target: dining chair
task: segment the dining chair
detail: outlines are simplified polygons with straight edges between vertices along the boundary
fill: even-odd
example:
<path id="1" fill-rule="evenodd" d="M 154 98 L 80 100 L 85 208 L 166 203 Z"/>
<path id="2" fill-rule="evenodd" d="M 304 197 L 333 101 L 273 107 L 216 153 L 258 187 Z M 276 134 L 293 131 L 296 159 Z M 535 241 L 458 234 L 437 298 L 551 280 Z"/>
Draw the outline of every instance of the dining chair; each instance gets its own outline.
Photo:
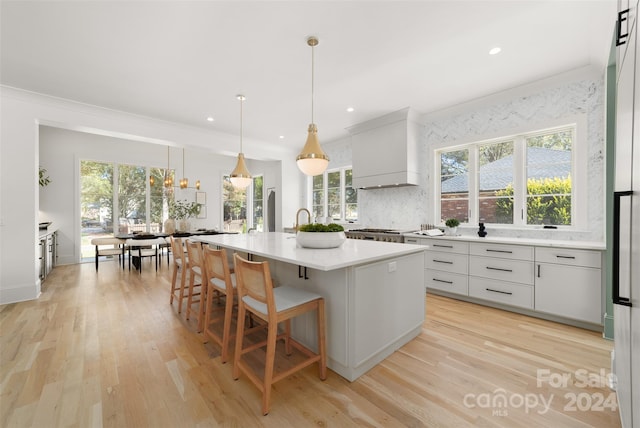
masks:
<path id="1" fill-rule="evenodd" d="M 188 257 L 185 253 L 184 243 L 182 238 L 170 237 L 173 257 L 173 268 L 171 288 L 170 304 L 173 304 L 174 298 L 177 298 L 178 302 L 177 312 L 181 314 L 183 301 L 185 296 L 186 279 L 186 275 L 189 268 L 188 265 Z M 180 275 L 180 285 L 177 284 L 177 279 L 179 273 Z"/>
<path id="2" fill-rule="evenodd" d="M 163 238 L 154 238 L 142 239 L 133 238 L 127 239 L 126 243 L 129 254 L 129 261 L 128 265 L 130 270 L 132 259 L 138 258 L 138 266 L 135 266 L 137 261 L 133 261 L 135 267 L 141 275 L 143 258 L 150 258 L 155 257 L 155 267 L 157 272 L 158 266 L 158 249 L 161 244 L 165 242 Z"/>
<path id="3" fill-rule="evenodd" d="M 225 364 L 228 358 L 229 344 L 231 336 L 231 328 L 232 316 L 236 292 L 236 277 L 229 267 L 227 253 L 225 249 L 218 250 L 206 245 L 203 249 L 204 264 L 207 280 L 208 278 L 205 310 L 204 335 L 212 340 L 221 346 L 221 362 Z M 222 320 L 222 331 L 219 332 L 219 322 Z M 219 303 L 222 298 L 224 301 L 224 307 Z"/>
<path id="4" fill-rule="evenodd" d="M 118 260 L 122 262 L 122 267 L 124 270 L 124 264 L 125 246 L 126 240 L 113 237 L 105 237 L 101 238 L 93 238 L 90 244 L 95 246 L 95 262 L 96 272 L 98 269 L 99 257 L 118 255 Z"/>
<path id="5" fill-rule="evenodd" d="M 206 296 L 206 286 L 201 286 L 207 283 L 203 262 L 202 244 L 197 241 L 187 240 L 186 243 L 188 258 L 189 281 L 186 314 L 187 321 L 194 313 L 197 321 L 197 332 L 201 332 L 204 325 L 204 304 Z M 193 307 L 197 305 L 197 309 Z"/>
<path id="6" fill-rule="evenodd" d="M 269 413 L 272 384 L 307 366 L 317 362 L 320 380 L 325 380 L 327 375 L 326 366 L 326 350 L 324 298 L 308 291 L 288 286 L 273 287 L 268 261 L 256 262 L 245 260 L 236 253 L 234 256 L 238 298 L 238 316 L 233 369 L 233 378 L 237 380 L 241 372 L 246 374 L 249 379 L 262 393 L 262 412 L 264 416 Z M 316 311 L 317 327 L 317 341 L 318 353 L 314 352 L 290 337 L 291 327 L 291 319 L 311 311 Z M 267 340 L 244 347 L 244 325 L 246 311 L 267 323 Z M 307 358 L 294 365 L 277 373 L 274 372 L 277 339 L 283 339 L 287 356 L 292 353 L 292 346 L 304 354 Z M 263 379 L 242 358 L 245 354 L 266 346 Z M 282 333 L 278 333 L 279 322 L 284 322 L 284 329 Z"/>

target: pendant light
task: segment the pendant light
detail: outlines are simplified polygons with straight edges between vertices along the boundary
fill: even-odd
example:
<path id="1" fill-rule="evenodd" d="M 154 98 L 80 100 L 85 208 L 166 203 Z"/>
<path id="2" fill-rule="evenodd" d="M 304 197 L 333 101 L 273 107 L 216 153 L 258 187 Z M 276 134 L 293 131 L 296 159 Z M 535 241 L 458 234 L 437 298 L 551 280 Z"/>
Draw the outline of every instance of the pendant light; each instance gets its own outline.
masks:
<path id="1" fill-rule="evenodd" d="M 172 188 L 173 184 L 173 180 L 171 176 L 170 165 L 170 146 L 167 146 L 167 168 L 165 171 L 164 187 L 170 189 Z"/>
<path id="2" fill-rule="evenodd" d="M 182 152 L 182 167 L 183 177 L 179 182 L 179 186 L 182 190 L 188 187 L 188 178 L 185 177 L 186 173 L 185 172 L 185 166 L 184 157 L 185 150 L 183 147 Z"/>
<path id="3" fill-rule="evenodd" d="M 242 109 L 243 101 L 246 99 L 244 95 L 237 95 L 236 97 L 240 102 L 240 151 L 238 155 L 237 165 L 230 175 L 230 181 L 235 188 L 244 189 L 251 184 L 252 178 L 246 166 L 242 149 L 242 139 L 243 135 L 242 130 L 243 125 L 242 120 Z"/>
<path id="4" fill-rule="evenodd" d="M 298 167 L 303 173 L 309 176 L 313 176 L 321 174 L 326 170 L 329 162 L 329 157 L 323 151 L 319 143 L 317 132 L 317 127 L 314 121 L 314 48 L 318 43 L 317 37 L 309 37 L 307 43 L 312 49 L 312 63 L 311 86 L 311 122 L 308 129 L 308 136 L 305 144 L 301 152 L 296 159 Z"/>

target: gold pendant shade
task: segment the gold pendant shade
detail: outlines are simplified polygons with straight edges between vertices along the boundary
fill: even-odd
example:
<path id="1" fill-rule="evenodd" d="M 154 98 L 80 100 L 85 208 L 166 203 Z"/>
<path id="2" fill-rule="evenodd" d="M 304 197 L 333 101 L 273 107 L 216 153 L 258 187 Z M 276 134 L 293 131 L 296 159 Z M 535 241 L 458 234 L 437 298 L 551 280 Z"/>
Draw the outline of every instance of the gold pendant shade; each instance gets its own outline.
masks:
<path id="1" fill-rule="evenodd" d="M 312 63 L 311 86 L 311 123 L 308 129 L 308 134 L 306 142 L 302 150 L 296 159 L 298 167 L 303 173 L 309 176 L 313 176 L 321 174 L 326 170 L 329 162 L 329 157 L 325 154 L 320 145 L 317 134 L 318 132 L 314 119 L 314 47 L 318 45 L 318 39 L 314 37 L 309 37 L 307 43 L 312 49 Z"/>
<path id="2" fill-rule="evenodd" d="M 230 175 L 230 181 L 235 188 L 244 189 L 250 185 L 252 181 L 252 177 L 247 168 L 242 150 L 242 127 L 243 111 L 242 109 L 243 101 L 247 98 L 243 95 L 237 95 L 236 99 L 240 100 L 240 151 L 238 154 L 236 166 Z"/>
<path id="3" fill-rule="evenodd" d="M 322 174 L 326 169 L 329 162 L 329 157 L 322 151 L 317 134 L 317 127 L 314 123 L 310 123 L 308 130 L 308 136 L 305 144 L 301 152 L 297 157 L 296 161 L 299 168 L 304 174 L 311 176 Z"/>

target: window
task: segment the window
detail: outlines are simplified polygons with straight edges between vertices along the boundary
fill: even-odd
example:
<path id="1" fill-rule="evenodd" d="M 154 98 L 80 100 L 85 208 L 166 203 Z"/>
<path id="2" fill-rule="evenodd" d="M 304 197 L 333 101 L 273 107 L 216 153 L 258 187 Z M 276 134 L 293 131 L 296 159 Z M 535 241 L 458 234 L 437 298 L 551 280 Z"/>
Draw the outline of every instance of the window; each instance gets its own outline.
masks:
<path id="1" fill-rule="evenodd" d="M 114 173 L 114 167 L 112 163 L 88 161 L 82 161 L 80 167 L 80 186 L 81 192 L 80 196 L 81 226 L 81 258 L 90 257 L 95 254 L 95 249 L 90 243 L 93 238 L 97 237 L 113 235 L 113 224 L 112 219 L 114 195 L 113 189 Z"/>
<path id="2" fill-rule="evenodd" d="M 164 222 L 168 217 L 168 204 L 174 197 L 173 189 L 166 190 L 163 185 L 165 170 L 161 168 L 149 168 L 137 165 L 129 165 L 83 160 L 80 164 L 80 185 L 81 189 L 80 200 L 81 222 L 81 258 L 89 258 L 94 256 L 94 249 L 90 244 L 92 238 L 130 233 L 135 231 L 162 232 Z M 152 177 L 155 185 L 149 184 Z M 173 170 L 168 172 L 173 176 Z"/>
<path id="3" fill-rule="evenodd" d="M 468 167 L 469 155 L 469 149 L 465 149 L 440 153 L 441 187 L 440 210 L 443 221 L 449 218 L 455 218 L 462 222 L 468 222 L 469 204 L 469 171 Z"/>
<path id="4" fill-rule="evenodd" d="M 252 184 L 252 222 L 250 226 L 260 232 L 264 231 L 264 220 L 263 205 L 264 201 L 263 194 L 263 176 L 254 176 Z"/>
<path id="5" fill-rule="evenodd" d="M 247 229 L 246 223 L 247 221 L 247 194 L 251 187 L 251 186 L 245 189 L 238 189 L 233 186 L 228 175 L 223 176 L 223 215 L 224 229 L 225 231 L 240 232 Z"/>
<path id="6" fill-rule="evenodd" d="M 437 193 L 439 201 L 437 217 L 443 222 L 449 218 L 456 218 L 462 222 L 499 224 L 520 226 L 527 225 L 545 225 L 568 226 L 575 225 L 576 199 L 577 190 L 572 175 L 575 156 L 574 145 L 577 124 L 488 141 L 474 143 L 452 149 L 441 149 L 436 151 L 436 158 L 440 163 L 440 178 Z"/>
<path id="7" fill-rule="evenodd" d="M 119 165 L 118 172 L 118 215 L 117 222 L 119 229 L 122 233 L 137 232 L 143 232 L 147 230 L 147 221 L 146 208 L 147 204 L 146 191 L 146 168 L 138 166 L 126 165 Z"/>
<path id="8" fill-rule="evenodd" d="M 310 181 L 311 185 L 311 210 L 313 218 L 324 218 L 328 216 L 334 221 L 357 221 L 358 217 L 357 190 L 352 187 L 352 169 L 349 167 L 336 170 L 327 171 L 321 175 L 314 176 Z"/>
<path id="9" fill-rule="evenodd" d="M 223 178 L 223 222 L 225 231 L 245 232 L 252 228 L 258 231 L 264 231 L 264 199 L 263 176 L 254 176 L 250 186 L 245 189 L 240 189 L 234 188 L 227 174 Z"/>

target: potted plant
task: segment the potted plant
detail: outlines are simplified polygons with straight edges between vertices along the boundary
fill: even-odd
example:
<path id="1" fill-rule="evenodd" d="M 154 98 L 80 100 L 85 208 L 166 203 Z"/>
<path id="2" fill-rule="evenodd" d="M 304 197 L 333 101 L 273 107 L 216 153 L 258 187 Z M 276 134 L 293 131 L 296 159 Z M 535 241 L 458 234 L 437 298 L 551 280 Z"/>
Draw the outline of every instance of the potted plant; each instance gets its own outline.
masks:
<path id="1" fill-rule="evenodd" d="M 188 202 L 185 200 L 178 200 L 169 203 L 169 218 L 176 221 L 175 228 L 178 231 L 187 231 L 191 228 L 188 219 L 195 217 L 199 214 L 201 206 L 198 202 Z M 165 232 L 170 233 L 167 229 L 169 229 L 171 225 L 166 225 Z"/>
<path id="2" fill-rule="evenodd" d="M 41 166 L 39 168 L 39 183 L 40 187 L 44 187 L 50 184 L 51 180 L 47 173 L 47 170 Z"/>
<path id="3" fill-rule="evenodd" d="M 296 235 L 296 241 L 299 246 L 305 248 L 315 248 L 319 249 L 328 248 L 334 248 L 338 247 L 344 243 L 346 239 L 343 226 L 333 223 L 326 225 L 318 223 L 313 223 L 300 226 Z"/>
<path id="4" fill-rule="evenodd" d="M 448 235 L 455 236 L 457 231 L 457 227 L 459 226 L 460 222 L 455 218 L 450 218 L 445 221 L 445 225 L 447 226 L 448 230 Z"/>

